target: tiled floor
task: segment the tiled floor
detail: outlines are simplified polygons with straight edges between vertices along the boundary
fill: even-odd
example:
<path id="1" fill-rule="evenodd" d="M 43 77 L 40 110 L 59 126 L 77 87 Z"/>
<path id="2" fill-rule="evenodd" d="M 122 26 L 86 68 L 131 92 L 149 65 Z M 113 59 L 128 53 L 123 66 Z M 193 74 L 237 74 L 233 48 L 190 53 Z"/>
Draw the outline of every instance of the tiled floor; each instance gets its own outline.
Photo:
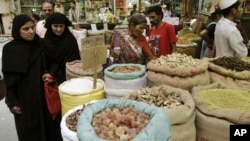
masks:
<path id="1" fill-rule="evenodd" d="M 14 118 L 12 114 L 11 114 L 4 101 L 6 100 L 4 99 L 0 101 L 0 140 L 3 141 L 18 141 L 18 140 L 15 127 Z"/>

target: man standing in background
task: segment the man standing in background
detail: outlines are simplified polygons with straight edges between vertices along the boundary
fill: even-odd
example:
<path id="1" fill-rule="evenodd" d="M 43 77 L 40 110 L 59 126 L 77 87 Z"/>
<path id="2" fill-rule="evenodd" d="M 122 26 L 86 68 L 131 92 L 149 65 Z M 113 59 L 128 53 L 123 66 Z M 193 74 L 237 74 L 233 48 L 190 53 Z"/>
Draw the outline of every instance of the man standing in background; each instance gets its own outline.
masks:
<path id="1" fill-rule="evenodd" d="M 39 36 L 40 38 L 44 38 L 44 36 L 47 30 L 44 26 L 46 22 L 46 19 L 54 12 L 54 8 L 52 7 L 54 7 L 52 3 L 50 2 L 43 2 L 41 8 L 43 19 L 44 20 L 39 21 L 36 26 L 36 32 Z"/>
<path id="2" fill-rule="evenodd" d="M 223 16 L 220 19 L 216 25 L 215 32 L 215 39 L 216 53 L 216 57 L 219 56 L 238 57 L 242 57 L 247 56 L 248 52 L 247 48 L 243 41 L 243 38 L 235 22 L 235 20 L 241 16 L 242 12 L 242 7 L 240 7 L 240 2 L 237 0 L 221 0 L 220 5 L 221 12 Z"/>
<path id="3" fill-rule="evenodd" d="M 54 12 L 58 12 L 64 14 L 65 14 L 64 6 L 61 4 L 61 0 L 57 0 L 55 1 Z"/>
<path id="4" fill-rule="evenodd" d="M 163 14 L 162 7 L 158 5 L 156 6 L 150 7 L 147 12 L 147 17 L 148 15 L 151 25 L 151 27 L 149 31 L 149 41 L 148 39 L 149 45 L 150 47 L 154 55 L 154 56 L 159 57 L 162 55 L 165 55 L 170 54 L 176 50 L 176 45 L 177 39 L 175 31 L 174 26 L 165 22 L 162 21 L 163 17 Z"/>
<path id="5" fill-rule="evenodd" d="M 80 8 L 76 6 L 76 2 L 73 0 L 71 0 L 70 3 L 69 16 L 69 20 L 72 22 L 79 22 L 80 20 L 81 13 Z"/>

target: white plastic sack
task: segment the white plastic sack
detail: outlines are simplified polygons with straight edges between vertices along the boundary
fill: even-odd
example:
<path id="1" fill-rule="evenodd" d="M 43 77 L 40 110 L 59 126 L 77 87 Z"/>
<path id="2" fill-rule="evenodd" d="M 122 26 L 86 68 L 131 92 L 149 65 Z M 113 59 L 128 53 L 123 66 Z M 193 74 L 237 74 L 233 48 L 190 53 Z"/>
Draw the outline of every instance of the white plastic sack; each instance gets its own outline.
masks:
<path id="1" fill-rule="evenodd" d="M 78 110 L 82 109 L 83 107 L 83 105 L 79 105 L 81 106 L 78 106 L 70 110 L 63 116 L 60 124 L 62 137 L 63 139 L 63 141 L 79 141 L 77 136 L 76 132 L 73 131 L 69 129 L 66 125 L 66 121 L 67 117 Z"/>
<path id="2" fill-rule="evenodd" d="M 83 107 L 83 105 L 78 105 L 80 106 L 77 106 L 73 108 L 67 112 L 65 114 L 62 118 L 61 123 L 60 121 L 61 132 L 63 140 L 64 141 L 79 141 L 78 136 L 77 138 L 77 133 L 69 129 L 66 125 L 66 120 L 69 115 L 70 117 L 70 115 L 78 110 L 82 109 Z M 93 103 L 99 100 L 94 100 L 92 101 L 87 104 L 85 104 L 85 106 L 89 104 L 89 103 Z"/>
<path id="3" fill-rule="evenodd" d="M 122 80 L 118 80 L 110 78 L 106 76 L 104 76 L 104 81 L 105 81 L 104 85 L 104 89 L 106 97 L 107 98 L 119 98 L 123 96 L 141 88 L 144 88 L 148 86 L 147 81 L 147 76 L 145 73 L 143 76 L 136 79 Z"/>

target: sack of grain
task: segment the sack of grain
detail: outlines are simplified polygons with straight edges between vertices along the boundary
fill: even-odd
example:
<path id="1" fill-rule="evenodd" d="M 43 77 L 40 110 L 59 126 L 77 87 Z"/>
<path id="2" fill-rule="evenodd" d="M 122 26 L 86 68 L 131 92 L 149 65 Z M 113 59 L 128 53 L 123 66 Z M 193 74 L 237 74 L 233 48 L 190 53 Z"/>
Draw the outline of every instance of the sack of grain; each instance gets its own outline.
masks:
<path id="1" fill-rule="evenodd" d="M 196 115 L 195 119 L 196 129 L 196 141 L 229 141 L 229 135 L 230 131 L 229 129 L 230 125 L 233 125 L 233 123 L 229 121 L 216 117 L 210 116 L 203 113 L 197 109 L 195 111 Z"/>
<path id="2" fill-rule="evenodd" d="M 194 59 L 196 57 L 196 53 L 197 45 L 196 43 L 193 43 L 189 45 L 184 45 L 176 44 L 176 52 L 179 53 L 188 55 L 193 57 Z"/>
<path id="3" fill-rule="evenodd" d="M 72 33 L 76 39 L 78 44 L 79 49 L 81 52 L 81 41 L 82 39 L 87 37 L 87 30 L 86 29 L 82 29 L 78 30 L 74 29 L 73 28 Z"/>
<path id="4" fill-rule="evenodd" d="M 145 128 L 143 128 L 139 134 L 135 135 L 132 139 L 134 141 L 144 141 L 148 140 L 153 141 L 168 141 L 170 137 L 171 133 L 170 130 L 170 125 L 169 120 L 166 114 L 160 109 L 154 106 L 151 106 L 143 102 L 140 102 L 132 100 L 111 99 L 107 99 L 103 100 L 100 100 L 85 108 L 78 121 L 77 128 L 77 135 L 80 141 L 92 140 L 95 141 L 100 141 L 105 140 L 96 135 L 96 131 L 98 131 L 98 129 L 94 129 L 92 125 L 93 120 L 92 122 L 93 116 L 97 113 L 99 113 L 108 108 L 110 112 L 113 108 L 118 108 L 122 109 L 128 107 L 132 107 L 141 113 L 149 115 L 151 117 L 150 120 Z M 131 121 L 131 118 L 126 120 Z M 122 138 L 122 136 L 119 137 Z M 108 118 L 103 118 L 106 119 Z"/>
<path id="5" fill-rule="evenodd" d="M 94 75 L 94 71 L 93 68 L 88 69 L 84 70 L 83 69 L 83 64 L 81 60 L 74 60 L 76 61 L 68 62 L 66 64 L 66 80 L 69 80 L 73 78 L 77 78 L 87 76 L 92 76 Z M 102 79 L 103 77 L 103 69 L 102 65 L 99 65 L 97 68 L 97 78 Z"/>
<path id="6" fill-rule="evenodd" d="M 154 72 L 157 72 L 165 74 L 169 76 L 178 76 L 183 77 L 194 76 L 205 72 L 208 68 L 208 62 L 207 60 L 203 60 L 195 59 L 193 57 L 178 53 L 173 53 L 173 54 L 165 56 L 161 56 L 160 58 L 153 60 L 150 61 L 147 65 L 147 69 Z"/>
<path id="7" fill-rule="evenodd" d="M 107 98 L 120 98 L 126 94 L 127 94 L 138 89 L 147 87 L 147 80 L 146 69 L 144 65 L 136 64 L 114 64 L 105 69 L 104 74 L 105 74 L 104 79 L 105 82 L 104 89 L 106 97 Z"/>
<path id="8" fill-rule="evenodd" d="M 250 88 L 250 80 L 245 80 L 235 79 L 231 77 L 225 76 L 222 75 L 215 72 L 209 71 L 209 74 L 211 79 L 211 83 L 220 83 L 229 87 L 233 87 L 238 88 L 236 87 L 243 88 Z"/>
<path id="9" fill-rule="evenodd" d="M 210 84 L 210 77 L 208 71 L 206 71 L 203 73 L 196 75 L 192 77 L 188 77 L 170 76 L 162 73 L 152 72 L 154 71 L 149 71 L 147 72 L 148 84 L 150 87 L 155 86 L 164 85 L 168 85 L 173 87 L 180 88 L 186 90 L 191 90 L 193 87 L 201 85 L 206 85 Z"/>
<path id="10" fill-rule="evenodd" d="M 94 90 L 93 85 L 94 82 L 92 77 L 81 77 L 79 78 L 74 78 L 66 81 L 59 85 L 59 94 L 62 106 L 62 115 L 63 115 L 69 110 L 76 106 L 84 104 L 89 102 L 93 100 L 99 100 L 104 98 L 105 97 L 104 92 L 104 81 L 100 79 L 97 79 L 97 82 L 96 87 Z"/>
<path id="11" fill-rule="evenodd" d="M 97 30 L 95 31 L 91 30 L 87 30 L 87 35 L 89 36 L 93 36 L 100 35 L 104 34 L 104 30 Z"/>
<path id="12" fill-rule="evenodd" d="M 196 133 L 195 125 L 194 121 L 195 117 L 194 109 L 195 107 L 194 102 L 191 95 L 188 91 L 173 87 L 165 85 L 159 85 L 161 86 L 157 86 L 149 88 L 143 88 L 128 94 L 123 97 L 125 99 L 130 99 L 138 101 L 146 102 L 148 104 L 153 105 L 157 107 L 159 107 L 168 115 L 171 125 L 171 136 L 170 140 L 173 141 L 180 141 L 184 140 L 189 141 L 195 141 Z M 181 117 L 180 113 L 182 113 Z"/>
<path id="13" fill-rule="evenodd" d="M 206 86 L 200 86 L 193 88 L 192 92 L 192 96 L 194 100 L 196 106 L 197 114 L 196 120 L 197 134 L 198 140 L 201 141 L 205 139 L 209 141 L 229 141 L 229 125 L 236 124 L 250 124 L 250 104 L 246 101 L 250 101 L 250 90 L 248 89 L 231 88 L 231 87 L 224 86 L 219 83 L 214 83 Z"/>
<path id="14" fill-rule="evenodd" d="M 143 65 L 138 64 L 134 64 L 130 63 L 132 64 L 114 64 L 110 66 L 104 70 L 104 75 L 110 78 L 118 80 L 122 80 L 135 79 L 145 75 L 146 69 L 147 68 Z"/>

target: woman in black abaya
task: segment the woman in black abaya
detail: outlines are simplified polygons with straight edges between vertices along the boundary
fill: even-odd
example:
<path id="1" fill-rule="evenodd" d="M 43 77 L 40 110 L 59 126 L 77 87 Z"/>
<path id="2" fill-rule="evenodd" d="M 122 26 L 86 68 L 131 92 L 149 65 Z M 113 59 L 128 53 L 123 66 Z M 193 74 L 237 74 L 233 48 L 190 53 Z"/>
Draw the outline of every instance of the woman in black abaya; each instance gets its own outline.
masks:
<path id="1" fill-rule="evenodd" d="M 53 14 L 49 16 L 45 25 L 47 29 L 44 39 L 42 39 L 42 45 L 44 49 L 45 59 L 46 72 L 43 76 L 43 81 L 51 83 L 56 82 L 58 85 L 63 82 L 66 81 L 66 76 L 65 72 L 66 66 L 66 62 L 72 62 L 70 61 L 80 60 L 80 53 L 77 42 L 76 38 L 73 35 L 69 30 L 68 28 L 71 24 L 71 23 L 64 14 L 58 13 L 53 13 Z M 50 136 L 59 136 L 60 134 L 60 128 L 61 114 L 57 115 L 57 116 L 55 120 L 52 119 L 48 122 Z"/>
<path id="2" fill-rule="evenodd" d="M 35 33 L 35 25 L 31 18 L 27 15 L 19 15 L 14 18 L 13 22 L 12 33 L 13 40 L 6 44 L 3 49 L 2 56 L 2 70 L 5 78 L 6 88 L 6 103 L 10 110 L 14 115 L 15 123 L 18 137 L 19 141 L 46 141 L 44 117 L 44 113 L 45 101 L 44 96 L 42 76 L 44 71 L 42 56 L 42 49 L 40 45 L 39 37 Z"/>
<path id="3" fill-rule="evenodd" d="M 53 77 L 57 79 L 58 83 L 61 83 L 66 80 L 66 76 L 65 72 L 66 66 L 66 62 L 72 62 L 70 61 L 80 60 L 80 53 L 77 42 L 76 38 L 73 35 L 69 30 L 68 28 L 71 24 L 71 23 L 64 14 L 58 13 L 56 13 L 56 12 L 49 16 L 45 25 L 47 29 L 47 31 L 43 40 L 42 41 L 42 46 L 44 47 L 45 51 L 46 67 L 46 71 L 47 71 L 45 76 L 51 75 Z"/>

